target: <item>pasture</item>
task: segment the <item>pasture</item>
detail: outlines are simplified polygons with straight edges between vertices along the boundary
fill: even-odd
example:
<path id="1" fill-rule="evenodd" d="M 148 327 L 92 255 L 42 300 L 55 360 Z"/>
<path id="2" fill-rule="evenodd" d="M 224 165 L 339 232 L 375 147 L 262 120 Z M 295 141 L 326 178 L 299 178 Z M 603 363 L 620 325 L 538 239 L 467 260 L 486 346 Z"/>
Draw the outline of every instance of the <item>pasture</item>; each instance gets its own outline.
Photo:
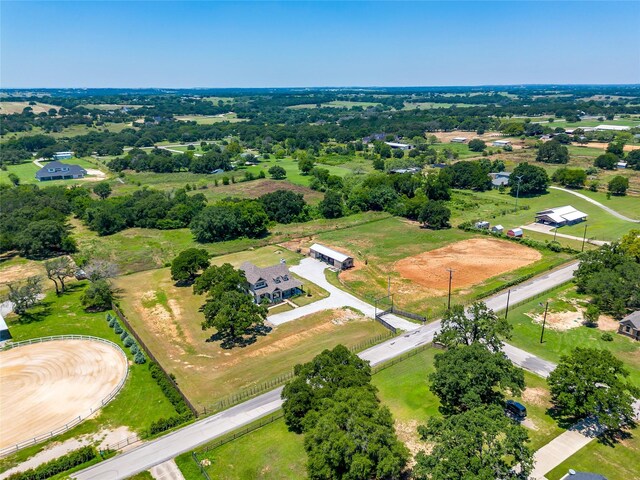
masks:
<path id="1" fill-rule="evenodd" d="M 209 125 L 217 123 L 225 122 L 234 123 L 246 121 L 248 119 L 238 118 L 237 114 L 230 112 L 230 113 L 215 115 L 199 115 L 177 116 L 175 118 L 180 121 L 192 121 L 202 125 Z"/>
<path id="2" fill-rule="evenodd" d="M 33 114 L 48 113 L 51 108 L 57 110 L 61 107 L 59 106 L 38 102 L 34 102 L 33 101 L 34 105 L 30 105 L 31 102 L 23 101 L 4 101 L 0 103 L 0 114 L 6 115 L 23 113 L 24 108 L 31 107 Z"/>
<path id="3" fill-rule="evenodd" d="M 115 283 L 122 291 L 121 305 L 133 327 L 167 370 L 174 374 L 182 390 L 198 408 L 207 407 L 231 394 L 264 383 L 290 371 L 296 363 L 307 361 L 326 348 L 330 348 L 340 343 L 351 347 L 387 334 L 381 324 L 348 310 L 327 310 L 275 327 L 266 336 L 258 336 L 254 344 L 227 350 L 221 348 L 218 342 L 209 341 L 213 331 L 203 331 L 200 324 L 204 317 L 199 310 L 206 297 L 193 295 L 191 287 L 176 287 L 170 279 L 167 268 L 119 277 Z M 263 263 L 249 252 L 234 256 L 234 264 L 243 258 L 251 258 L 258 264 Z M 292 254 L 273 254 L 274 258 L 286 257 Z M 312 287 L 318 296 L 319 287 Z"/>
<path id="4" fill-rule="evenodd" d="M 320 108 L 328 107 L 337 108 L 343 108 L 350 109 L 354 107 L 360 107 L 365 109 L 381 105 L 381 104 L 376 102 L 354 101 L 333 101 L 320 104 Z M 293 105 L 286 108 L 296 110 L 303 109 L 311 109 L 318 108 L 318 104 L 308 103 L 310 104 L 305 104 Z"/>
<path id="5" fill-rule="evenodd" d="M 329 231 L 287 242 L 285 246 L 293 250 L 300 248 L 305 249 L 316 242 L 351 253 L 356 262 L 355 268 L 337 274 L 327 272 L 328 279 L 369 302 L 386 294 L 389 280 L 396 305 L 431 318 L 441 313 L 447 304 L 447 290 L 425 288 L 398 272 L 398 263 L 404 260 L 461 241 L 481 237 L 455 228 L 437 231 L 422 229 L 417 222 L 392 217 L 381 221 L 344 230 Z M 568 254 L 552 254 L 548 251 L 542 251 L 540 260 L 530 264 L 496 274 L 490 278 L 482 277 L 473 285 L 461 286 L 454 272 L 452 303 L 468 302 L 487 291 L 529 273 L 540 272 L 570 258 Z M 511 245 L 501 257 L 507 262 Z M 446 273 L 446 265 L 442 265 L 442 274 Z M 451 262 L 459 261 L 452 257 Z"/>

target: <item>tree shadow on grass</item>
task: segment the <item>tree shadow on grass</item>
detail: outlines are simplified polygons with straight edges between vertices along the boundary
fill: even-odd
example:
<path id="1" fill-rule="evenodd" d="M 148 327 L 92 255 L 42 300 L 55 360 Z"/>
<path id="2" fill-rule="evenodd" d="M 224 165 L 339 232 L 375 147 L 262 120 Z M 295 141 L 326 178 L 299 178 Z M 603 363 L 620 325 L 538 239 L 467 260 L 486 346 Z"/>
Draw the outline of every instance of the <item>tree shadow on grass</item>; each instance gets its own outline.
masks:
<path id="1" fill-rule="evenodd" d="M 265 325 L 259 325 L 246 330 L 243 335 L 232 337 L 217 332 L 212 335 L 206 341 L 207 343 L 212 342 L 219 342 L 222 349 L 232 349 L 236 347 L 244 348 L 256 342 L 258 336 L 265 336 L 272 331 L 272 327 Z"/>
<path id="2" fill-rule="evenodd" d="M 14 323 L 23 325 L 30 324 L 43 321 L 51 314 L 52 308 L 52 302 L 42 302 L 34 307 L 30 309 L 26 312 L 18 316 L 18 319 Z"/>
<path id="3" fill-rule="evenodd" d="M 623 441 L 633 438 L 631 430 L 637 426 L 636 422 L 623 429 L 607 429 L 600 425 L 592 418 L 585 418 L 579 419 L 561 414 L 555 407 L 547 408 L 547 414 L 557 422 L 558 426 L 566 430 L 577 430 L 587 436 L 596 438 L 599 443 L 608 446 L 613 447 Z"/>

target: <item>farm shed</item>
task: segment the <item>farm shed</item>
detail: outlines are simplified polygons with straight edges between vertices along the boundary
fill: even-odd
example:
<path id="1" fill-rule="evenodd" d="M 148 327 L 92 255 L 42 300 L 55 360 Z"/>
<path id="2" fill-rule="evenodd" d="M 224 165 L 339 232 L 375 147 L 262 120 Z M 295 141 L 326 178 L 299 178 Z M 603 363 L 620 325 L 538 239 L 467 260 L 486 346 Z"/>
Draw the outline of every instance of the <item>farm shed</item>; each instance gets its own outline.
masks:
<path id="1" fill-rule="evenodd" d="M 393 142 L 386 142 L 384 143 L 393 149 L 407 150 L 411 150 L 413 147 L 414 149 L 413 145 L 401 143 Z"/>
<path id="2" fill-rule="evenodd" d="M 451 139 L 451 143 L 466 143 L 467 141 L 467 137 L 455 137 Z"/>
<path id="3" fill-rule="evenodd" d="M 53 158 L 55 160 L 62 160 L 69 159 L 73 157 L 74 152 L 68 151 L 64 152 L 58 152 L 54 153 Z"/>
<path id="4" fill-rule="evenodd" d="M 322 245 L 318 244 L 315 244 L 310 247 L 310 255 L 311 257 L 322 261 L 342 270 L 353 267 L 354 263 L 353 258 L 349 256 Z"/>
<path id="5" fill-rule="evenodd" d="M 491 177 L 492 187 L 494 188 L 498 188 L 501 186 L 506 186 L 508 185 L 511 172 L 493 172 L 488 175 Z"/>
<path id="6" fill-rule="evenodd" d="M 58 161 L 54 161 L 47 164 L 36 173 L 35 178 L 40 181 L 71 179 L 83 178 L 88 173 L 85 169 L 77 165 L 67 164 Z"/>
<path id="7" fill-rule="evenodd" d="M 503 147 L 511 145 L 511 141 L 507 140 L 497 140 L 493 142 L 492 145 L 496 147 Z"/>
<path id="8" fill-rule="evenodd" d="M 636 340 L 640 340 L 640 309 L 628 315 L 621 320 L 619 326 L 618 333 L 632 338 Z"/>
<path id="9" fill-rule="evenodd" d="M 491 227 L 491 231 L 495 233 L 503 233 L 504 229 L 505 228 L 501 225 L 495 225 L 492 229 Z"/>
<path id="10" fill-rule="evenodd" d="M 475 223 L 475 227 L 481 229 L 489 229 L 490 225 L 491 224 L 487 221 L 480 221 Z"/>
<path id="11" fill-rule="evenodd" d="M 577 210 L 568 204 L 567 206 L 557 207 L 537 212 L 535 218 L 537 223 L 540 223 L 557 227 L 560 227 L 566 225 L 572 225 L 586 220 L 588 214 Z"/>
<path id="12" fill-rule="evenodd" d="M 520 228 L 515 228 L 508 230 L 507 235 L 507 236 L 516 238 L 520 238 L 523 237 L 523 230 Z"/>
<path id="13" fill-rule="evenodd" d="M 10 333 L 7 325 L 1 313 L 0 315 L 0 342 L 8 340 L 10 340 L 12 337 Z"/>
<path id="14" fill-rule="evenodd" d="M 609 125 L 603 124 L 595 127 L 596 132 L 597 131 L 626 131 L 630 130 L 630 126 L 613 125 Z"/>

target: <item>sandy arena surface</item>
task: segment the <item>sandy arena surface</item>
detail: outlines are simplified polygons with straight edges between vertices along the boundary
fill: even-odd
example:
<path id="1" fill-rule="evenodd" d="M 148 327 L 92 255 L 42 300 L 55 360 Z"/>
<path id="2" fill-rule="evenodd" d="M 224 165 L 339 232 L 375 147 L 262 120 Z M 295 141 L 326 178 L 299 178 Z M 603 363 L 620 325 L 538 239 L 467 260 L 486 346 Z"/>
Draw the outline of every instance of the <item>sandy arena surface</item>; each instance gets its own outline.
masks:
<path id="1" fill-rule="evenodd" d="M 479 238 L 461 241 L 444 247 L 400 260 L 395 265 L 395 269 L 401 276 L 427 288 L 442 290 L 448 289 L 449 275 L 448 268 L 453 269 L 453 289 L 462 288 L 478 284 L 487 279 L 503 273 L 511 271 L 533 263 L 541 258 L 541 254 L 534 249 L 505 240 Z"/>
<path id="2" fill-rule="evenodd" d="M 101 400 L 111 393 L 127 372 L 127 362 L 120 352 L 110 345 L 91 340 L 59 340 L 24 346 L 0 352 L 0 412 L 0 449 L 4 448 L 59 428 L 79 416 L 86 417 L 90 415 L 90 409 L 98 406 Z"/>

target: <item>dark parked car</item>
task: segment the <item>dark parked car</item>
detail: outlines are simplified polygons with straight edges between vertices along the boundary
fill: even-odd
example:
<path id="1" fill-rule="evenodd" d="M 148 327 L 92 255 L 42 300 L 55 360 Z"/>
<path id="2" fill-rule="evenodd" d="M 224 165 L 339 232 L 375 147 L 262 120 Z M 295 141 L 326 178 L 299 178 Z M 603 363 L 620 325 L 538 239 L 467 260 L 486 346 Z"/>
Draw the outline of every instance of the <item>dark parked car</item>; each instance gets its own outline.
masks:
<path id="1" fill-rule="evenodd" d="M 508 400 L 505 406 L 507 411 L 512 414 L 516 416 L 521 418 L 526 417 L 527 413 L 526 407 L 518 402 L 512 400 Z"/>

